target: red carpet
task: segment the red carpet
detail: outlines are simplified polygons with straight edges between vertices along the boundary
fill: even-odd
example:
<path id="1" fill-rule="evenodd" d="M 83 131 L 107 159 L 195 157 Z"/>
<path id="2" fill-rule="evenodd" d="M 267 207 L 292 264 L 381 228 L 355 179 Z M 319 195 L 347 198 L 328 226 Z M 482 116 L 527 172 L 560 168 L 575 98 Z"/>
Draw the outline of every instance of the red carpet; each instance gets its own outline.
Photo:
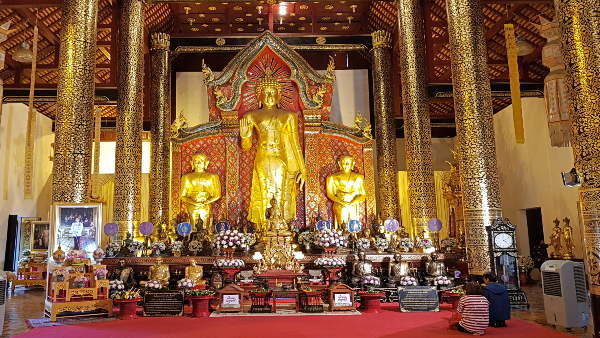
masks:
<path id="1" fill-rule="evenodd" d="M 207 337 L 283 337 L 287 338 L 300 337 L 408 337 L 413 338 L 470 337 L 470 335 L 453 330 L 447 330 L 447 321 L 450 317 L 450 312 L 444 309 L 438 313 L 400 313 L 396 302 L 392 304 L 381 304 L 386 311 L 379 314 L 364 314 L 360 316 L 342 316 L 338 317 L 326 316 L 280 317 L 275 318 L 267 317 L 198 318 L 176 317 L 141 317 L 135 320 L 119 320 L 111 322 L 37 328 L 19 335 L 20 338 L 37 337 L 83 338 L 90 337 Z M 485 337 L 526 337 L 563 338 L 571 336 L 545 328 L 529 322 L 513 319 L 508 322 L 508 328 L 487 328 Z"/>

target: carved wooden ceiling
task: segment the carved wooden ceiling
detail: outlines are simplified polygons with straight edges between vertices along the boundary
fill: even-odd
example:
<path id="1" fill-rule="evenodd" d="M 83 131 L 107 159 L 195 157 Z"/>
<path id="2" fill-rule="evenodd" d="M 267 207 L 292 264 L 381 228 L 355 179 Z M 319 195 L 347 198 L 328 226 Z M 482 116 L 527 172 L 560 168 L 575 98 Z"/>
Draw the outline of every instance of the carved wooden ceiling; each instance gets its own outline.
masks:
<path id="1" fill-rule="evenodd" d="M 145 22 L 146 36 L 156 31 L 166 32 L 176 36 L 255 36 L 267 28 L 279 35 L 320 36 L 351 35 L 362 35 L 381 29 L 393 32 L 397 42 L 397 14 L 394 2 L 342 1 L 298 2 L 285 3 L 285 15 L 281 10 L 282 5 L 263 2 L 245 2 L 236 1 L 229 3 L 212 2 L 194 3 L 156 3 L 147 6 Z M 39 31 L 36 88 L 56 88 L 59 38 L 61 23 L 60 0 L 5 0 L 0 3 L 0 25 L 10 20 L 13 31 L 0 47 L 7 51 L 5 67 L 0 73 L 6 88 L 29 88 L 31 66 L 14 61 L 11 56 L 22 41 L 32 44 L 33 26 L 37 23 Z M 515 24 L 516 34 L 526 39 L 533 47 L 533 53 L 519 58 L 522 83 L 541 84 L 549 69 L 541 64 L 541 52 L 545 42 L 538 32 L 539 16 L 552 20 L 554 13 L 553 0 L 484 0 L 484 21 L 487 31 L 486 36 L 491 84 L 508 82 L 508 70 L 503 28 L 505 23 Z M 445 0 L 424 0 L 428 76 L 430 84 L 447 85 L 451 94 L 450 50 L 448 40 Z M 96 88 L 116 88 L 115 69 L 116 0 L 99 0 L 98 37 L 96 59 Z M 451 97 L 431 98 L 430 107 L 432 121 L 452 122 L 454 111 L 453 101 Z M 51 118 L 55 117 L 55 103 L 35 103 L 39 112 Z M 499 111 L 510 104 L 510 99 L 505 97 L 494 97 L 494 110 Z M 396 64 L 394 71 L 395 95 L 401 95 L 399 70 Z M 116 112 L 114 106 L 108 105 L 103 108 L 103 118 L 114 118 Z M 401 119 L 401 99 L 396 99 L 397 115 Z M 397 57 L 397 43 L 393 57 Z"/>

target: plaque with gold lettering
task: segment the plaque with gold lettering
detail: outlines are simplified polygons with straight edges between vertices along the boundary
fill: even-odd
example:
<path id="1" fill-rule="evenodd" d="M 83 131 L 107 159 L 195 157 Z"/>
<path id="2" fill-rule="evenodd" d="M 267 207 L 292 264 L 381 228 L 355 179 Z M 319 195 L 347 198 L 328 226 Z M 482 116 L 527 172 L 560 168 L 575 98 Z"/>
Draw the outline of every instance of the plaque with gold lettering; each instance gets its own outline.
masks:
<path id="1" fill-rule="evenodd" d="M 438 312 L 440 311 L 438 295 L 436 286 L 398 286 L 398 295 L 400 312 Z"/>
<path id="2" fill-rule="evenodd" d="M 143 304 L 143 316 L 182 316 L 184 311 L 184 290 L 157 290 L 155 291 L 146 291 Z"/>

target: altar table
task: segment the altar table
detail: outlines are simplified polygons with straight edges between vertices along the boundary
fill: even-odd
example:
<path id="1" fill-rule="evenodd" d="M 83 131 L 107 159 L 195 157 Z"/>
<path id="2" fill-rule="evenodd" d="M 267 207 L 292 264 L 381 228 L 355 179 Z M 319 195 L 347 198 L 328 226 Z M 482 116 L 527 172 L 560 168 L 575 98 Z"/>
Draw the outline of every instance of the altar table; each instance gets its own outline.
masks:
<path id="1" fill-rule="evenodd" d="M 299 312 L 299 292 L 296 290 L 274 290 L 273 292 L 272 290 L 273 306 L 273 312 L 276 313 L 277 299 L 294 299 L 295 301 L 296 308 L 296 312 Z"/>

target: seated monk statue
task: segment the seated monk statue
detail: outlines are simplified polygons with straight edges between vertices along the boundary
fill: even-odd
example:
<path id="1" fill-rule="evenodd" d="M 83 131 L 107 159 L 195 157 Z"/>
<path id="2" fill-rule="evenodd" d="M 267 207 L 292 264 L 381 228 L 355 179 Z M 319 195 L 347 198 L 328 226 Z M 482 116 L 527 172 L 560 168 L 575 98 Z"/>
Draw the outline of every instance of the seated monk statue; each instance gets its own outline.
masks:
<path id="1" fill-rule="evenodd" d="M 120 249 L 119 256 L 123 257 L 127 257 L 128 256 L 133 253 L 130 253 L 128 247 L 133 241 L 132 238 L 132 234 L 129 232 L 127 232 L 126 237 L 126 239 L 124 239 Z"/>
<path id="2" fill-rule="evenodd" d="M 203 268 L 201 265 L 197 265 L 195 260 L 191 258 L 190 262 L 190 266 L 185 267 L 185 278 L 194 280 L 195 284 L 198 285 L 203 285 L 207 282 L 206 281 L 202 279 L 203 275 Z"/>
<path id="3" fill-rule="evenodd" d="M 125 260 L 121 259 L 118 262 L 118 267 L 114 270 L 113 274 L 114 278 L 119 280 L 123 282 L 125 289 L 130 289 L 135 287 L 134 273 L 132 268 L 126 265 Z"/>
<path id="4" fill-rule="evenodd" d="M 430 276 L 437 277 L 442 276 L 446 276 L 447 271 L 446 273 L 445 263 L 441 261 L 437 261 L 437 255 L 435 252 L 431 254 L 431 260 L 426 262 L 426 271 Z"/>
<path id="5" fill-rule="evenodd" d="M 366 194 L 364 184 L 364 176 L 358 173 L 352 172 L 356 162 L 352 156 L 344 155 L 339 158 L 339 164 L 341 171 L 327 176 L 326 183 L 327 197 L 333 201 L 334 222 L 333 229 L 345 231 L 340 228 L 343 223 L 347 223 L 351 220 L 359 220 L 359 204 L 366 199 Z"/>
<path id="6" fill-rule="evenodd" d="M 373 275 L 374 270 L 372 261 L 366 259 L 366 254 L 363 250 L 358 253 L 358 259 L 354 263 L 353 272 L 352 270 L 353 279 L 352 277 L 353 284 L 362 284 L 365 277 Z"/>
<path id="7" fill-rule="evenodd" d="M 401 261 L 402 256 L 399 254 L 394 254 L 394 262 L 390 262 L 388 269 L 388 275 L 391 282 L 399 283 L 402 277 L 409 275 L 409 267 L 408 262 L 404 261 L 405 262 Z"/>
<path id="8" fill-rule="evenodd" d="M 162 257 L 156 257 L 156 263 L 149 268 L 148 280 L 154 280 L 159 281 L 164 288 L 168 288 L 170 277 L 169 266 L 162 263 Z M 147 282 L 148 281 L 143 281 L 139 284 L 144 287 Z"/>
<path id="9" fill-rule="evenodd" d="M 192 156 L 191 164 L 194 171 L 183 175 L 181 179 L 181 200 L 187 204 L 187 209 L 189 221 L 192 225 L 192 232 L 200 230 L 195 228 L 199 218 L 204 219 L 204 229 L 210 234 L 212 234 L 212 221 L 213 217 L 212 208 L 212 204 L 221 198 L 221 184 L 218 175 L 205 171 L 209 163 L 208 157 L 205 154 L 199 153 Z"/>

